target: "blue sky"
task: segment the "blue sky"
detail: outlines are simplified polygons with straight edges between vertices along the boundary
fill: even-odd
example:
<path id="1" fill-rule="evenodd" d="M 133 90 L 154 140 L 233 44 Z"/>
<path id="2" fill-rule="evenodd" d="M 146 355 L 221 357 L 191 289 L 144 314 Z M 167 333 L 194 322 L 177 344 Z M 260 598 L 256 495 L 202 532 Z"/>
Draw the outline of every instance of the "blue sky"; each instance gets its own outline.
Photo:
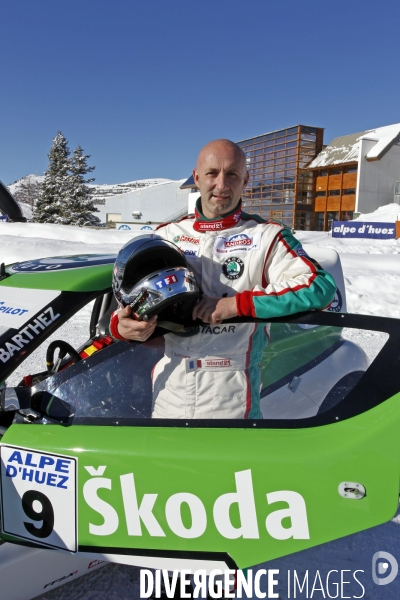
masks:
<path id="1" fill-rule="evenodd" d="M 42 174 L 48 165 L 47 153 L 58 130 L 62 131 L 73 150 L 79 143 L 91 157 L 97 183 L 114 183 L 150 177 L 182 178 L 190 174 L 200 147 L 212 138 L 227 137 L 235 141 L 299 123 L 325 127 L 325 144 L 335 136 L 400 122 L 400 38 L 398 31 L 400 4 L 397 0 L 246 0 L 80 0 L 15 0 L 3 4 L 0 43 L 0 178 L 6 185 L 29 173 Z"/>

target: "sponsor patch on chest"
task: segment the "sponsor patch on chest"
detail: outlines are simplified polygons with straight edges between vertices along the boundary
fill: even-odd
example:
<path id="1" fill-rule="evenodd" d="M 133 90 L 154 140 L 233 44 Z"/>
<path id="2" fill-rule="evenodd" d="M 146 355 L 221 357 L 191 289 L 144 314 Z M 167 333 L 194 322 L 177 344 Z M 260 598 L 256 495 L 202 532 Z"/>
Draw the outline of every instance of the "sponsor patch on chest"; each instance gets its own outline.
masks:
<path id="1" fill-rule="evenodd" d="M 236 257 L 229 257 L 224 263 L 222 267 L 223 274 L 230 280 L 235 280 L 241 277 L 244 271 L 244 263 L 240 258 Z"/>
<path id="2" fill-rule="evenodd" d="M 192 236 L 181 234 L 183 235 L 176 235 L 173 239 L 173 241 L 185 255 L 188 258 L 193 257 L 198 257 L 200 249 L 200 238 Z"/>
<path id="3" fill-rule="evenodd" d="M 191 258 L 197 257 L 199 256 L 199 252 L 200 250 L 199 246 L 195 246 L 187 244 L 179 243 L 177 244 L 179 248 L 185 255 L 188 258 L 193 257 Z"/>
<path id="4" fill-rule="evenodd" d="M 243 233 L 242 233 L 231 236 L 217 236 L 214 244 L 213 253 L 218 256 L 234 253 L 244 253 L 259 250 L 260 244 L 261 234 L 257 233 L 250 235 Z"/>

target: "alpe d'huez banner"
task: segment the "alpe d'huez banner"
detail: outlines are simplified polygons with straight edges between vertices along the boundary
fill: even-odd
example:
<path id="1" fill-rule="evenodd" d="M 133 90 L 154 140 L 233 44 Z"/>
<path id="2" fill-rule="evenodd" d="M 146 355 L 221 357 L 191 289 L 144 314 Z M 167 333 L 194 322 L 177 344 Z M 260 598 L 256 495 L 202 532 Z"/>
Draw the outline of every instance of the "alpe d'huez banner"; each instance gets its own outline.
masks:
<path id="1" fill-rule="evenodd" d="M 332 228 L 332 237 L 347 238 L 359 238 L 382 239 L 392 239 L 396 237 L 395 232 L 395 223 L 391 222 L 376 222 L 354 221 L 333 221 Z"/>

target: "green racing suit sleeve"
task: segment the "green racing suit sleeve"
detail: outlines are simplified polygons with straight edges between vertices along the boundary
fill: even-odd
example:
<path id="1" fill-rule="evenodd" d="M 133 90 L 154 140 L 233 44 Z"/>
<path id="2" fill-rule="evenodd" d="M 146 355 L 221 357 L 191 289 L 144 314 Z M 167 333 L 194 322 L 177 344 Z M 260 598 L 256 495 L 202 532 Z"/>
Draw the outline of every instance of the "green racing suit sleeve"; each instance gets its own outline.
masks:
<path id="1" fill-rule="evenodd" d="M 322 269 L 318 263 L 307 255 L 301 244 L 292 234 L 289 229 L 284 228 L 277 235 L 265 259 L 262 277 L 262 286 L 257 285 L 251 290 L 236 294 L 236 303 L 239 316 L 250 316 L 266 319 L 284 316 L 310 310 L 320 310 L 329 306 L 333 299 L 336 289 L 335 283 L 331 275 Z"/>

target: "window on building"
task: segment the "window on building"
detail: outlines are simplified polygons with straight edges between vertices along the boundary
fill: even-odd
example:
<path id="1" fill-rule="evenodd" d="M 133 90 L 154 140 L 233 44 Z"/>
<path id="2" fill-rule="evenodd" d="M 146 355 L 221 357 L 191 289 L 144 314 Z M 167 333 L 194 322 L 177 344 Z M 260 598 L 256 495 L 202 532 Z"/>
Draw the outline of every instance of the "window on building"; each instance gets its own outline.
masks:
<path id="1" fill-rule="evenodd" d="M 357 172 L 358 168 L 357 165 L 353 165 L 355 166 L 350 166 L 345 168 L 344 171 L 344 173 L 352 173 Z"/>
<path id="2" fill-rule="evenodd" d="M 400 204 L 400 181 L 396 181 L 394 187 L 394 202 L 398 204 Z"/>
<path id="3" fill-rule="evenodd" d="M 316 191 L 315 197 L 325 197 L 326 195 L 326 191 L 318 191 L 317 193 Z"/>
<path id="4" fill-rule="evenodd" d="M 340 196 L 340 190 L 329 190 L 329 196 Z"/>
<path id="5" fill-rule="evenodd" d="M 323 177 L 328 175 L 328 171 L 326 170 L 321 170 L 318 172 L 318 176 Z"/>
<path id="6" fill-rule="evenodd" d="M 295 228 L 299 230 L 305 230 L 309 231 L 311 228 L 311 222 L 312 212 L 301 211 L 296 214 Z"/>
<path id="7" fill-rule="evenodd" d="M 354 215 L 353 211 L 343 211 L 341 214 L 341 220 L 344 221 L 349 221 L 353 219 L 353 215 Z"/>
<path id="8" fill-rule="evenodd" d="M 312 133 L 316 134 L 317 130 L 315 127 L 303 126 L 301 128 L 301 132 L 304 133 Z"/>
<path id="9" fill-rule="evenodd" d="M 327 215 L 327 230 L 329 231 L 332 227 L 332 225 L 333 221 L 337 221 L 339 217 L 339 213 L 337 212 L 328 212 Z"/>
<path id="10" fill-rule="evenodd" d="M 344 189 L 342 192 L 343 195 L 354 195 L 356 191 L 355 188 L 346 188 L 348 189 Z"/>
<path id="11" fill-rule="evenodd" d="M 293 203 L 294 199 L 294 191 L 292 190 L 285 190 L 284 193 L 284 202 L 287 203 Z"/>
<path id="12" fill-rule="evenodd" d="M 331 169 L 330 174 L 331 175 L 340 175 L 341 173 L 341 169 Z"/>
<path id="13" fill-rule="evenodd" d="M 324 225 L 325 213 L 323 212 L 317 212 L 315 213 L 314 222 L 314 230 L 317 231 L 324 231 Z"/>
<path id="14" fill-rule="evenodd" d="M 313 198 L 313 194 L 312 192 L 308 192 L 302 191 L 304 192 L 298 192 L 297 195 L 297 203 L 311 205 L 312 203 Z"/>

